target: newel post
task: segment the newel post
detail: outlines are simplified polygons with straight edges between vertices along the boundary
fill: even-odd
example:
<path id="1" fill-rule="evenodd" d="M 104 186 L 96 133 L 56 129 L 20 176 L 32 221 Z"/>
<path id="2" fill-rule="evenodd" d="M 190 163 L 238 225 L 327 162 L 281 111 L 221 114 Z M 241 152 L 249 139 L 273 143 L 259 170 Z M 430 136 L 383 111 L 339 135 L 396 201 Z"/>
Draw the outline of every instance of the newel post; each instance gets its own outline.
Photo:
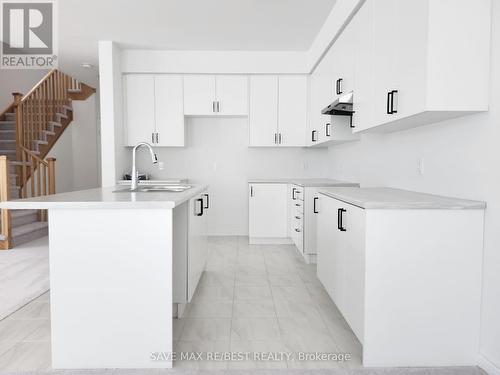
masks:
<path id="1" fill-rule="evenodd" d="M 56 159 L 54 158 L 49 158 L 47 159 L 48 165 L 48 195 L 55 194 L 56 190 L 55 171 L 55 163 Z"/>

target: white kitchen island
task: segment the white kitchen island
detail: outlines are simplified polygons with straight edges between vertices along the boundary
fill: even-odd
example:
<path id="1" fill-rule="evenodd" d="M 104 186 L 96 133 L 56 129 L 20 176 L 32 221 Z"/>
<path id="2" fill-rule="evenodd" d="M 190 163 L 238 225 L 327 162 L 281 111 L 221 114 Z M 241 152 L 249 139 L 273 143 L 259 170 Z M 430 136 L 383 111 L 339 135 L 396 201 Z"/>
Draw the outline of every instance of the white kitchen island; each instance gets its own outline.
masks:
<path id="1" fill-rule="evenodd" d="M 0 208 L 17 209 L 48 209 L 51 302 L 52 369 L 103 368 L 172 368 L 172 322 L 174 295 L 195 289 L 204 266 L 203 259 L 198 259 L 198 266 L 191 276 L 174 275 L 173 264 L 180 261 L 172 259 L 174 251 L 186 255 L 186 245 L 203 247 L 203 210 L 208 207 L 207 186 L 195 186 L 181 193 L 163 192 L 112 192 L 124 186 L 86 190 L 16 201 L 2 202 Z M 189 285 L 173 285 L 173 279 L 193 282 Z M 190 298 L 185 294 L 185 301 Z"/>

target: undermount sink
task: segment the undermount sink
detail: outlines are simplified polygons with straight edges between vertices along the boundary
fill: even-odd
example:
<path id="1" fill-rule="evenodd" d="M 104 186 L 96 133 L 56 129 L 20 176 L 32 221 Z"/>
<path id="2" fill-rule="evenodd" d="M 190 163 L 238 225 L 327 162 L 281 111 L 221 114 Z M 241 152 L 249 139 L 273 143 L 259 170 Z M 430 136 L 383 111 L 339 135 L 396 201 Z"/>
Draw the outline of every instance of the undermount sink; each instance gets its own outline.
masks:
<path id="1" fill-rule="evenodd" d="M 132 190 L 129 188 L 122 189 L 114 191 L 115 193 L 118 192 L 182 192 L 190 189 L 193 187 L 190 185 L 171 184 L 173 185 L 146 185 L 140 186 L 136 189 Z"/>

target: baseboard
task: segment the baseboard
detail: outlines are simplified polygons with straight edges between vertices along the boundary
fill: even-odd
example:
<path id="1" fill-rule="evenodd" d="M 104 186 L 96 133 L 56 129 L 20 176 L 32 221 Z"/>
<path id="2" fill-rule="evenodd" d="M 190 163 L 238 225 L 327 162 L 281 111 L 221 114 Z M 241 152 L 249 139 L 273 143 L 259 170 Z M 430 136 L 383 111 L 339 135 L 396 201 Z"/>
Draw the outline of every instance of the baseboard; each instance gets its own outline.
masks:
<path id="1" fill-rule="evenodd" d="M 496 366 L 495 364 L 485 357 L 481 355 L 480 354 L 478 361 L 478 366 L 490 375 L 500 375 L 500 367 Z"/>
<path id="2" fill-rule="evenodd" d="M 249 244 L 271 244 L 269 245 L 278 244 L 291 244 L 293 243 L 291 239 L 289 238 L 256 238 L 252 237 L 250 238 L 249 239 Z"/>

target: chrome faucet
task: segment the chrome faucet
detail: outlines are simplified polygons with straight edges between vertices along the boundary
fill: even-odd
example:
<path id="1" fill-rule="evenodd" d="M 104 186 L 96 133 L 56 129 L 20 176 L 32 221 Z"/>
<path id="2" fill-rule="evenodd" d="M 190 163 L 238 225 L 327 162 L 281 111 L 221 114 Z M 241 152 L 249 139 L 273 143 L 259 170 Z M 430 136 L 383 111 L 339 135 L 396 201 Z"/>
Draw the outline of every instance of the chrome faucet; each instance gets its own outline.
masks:
<path id="1" fill-rule="evenodd" d="M 140 142 L 133 148 L 132 155 L 132 166 L 131 185 L 130 190 L 136 190 L 138 186 L 138 179 L 136 167 L 136 150 L 142 146 L 144 146 L 148 148 L 151 155 L 153 165 L 154 163 L 155 165 L 158 161 L 156 154 L 155 154 L 151 145 L 145 142 Z"/>

